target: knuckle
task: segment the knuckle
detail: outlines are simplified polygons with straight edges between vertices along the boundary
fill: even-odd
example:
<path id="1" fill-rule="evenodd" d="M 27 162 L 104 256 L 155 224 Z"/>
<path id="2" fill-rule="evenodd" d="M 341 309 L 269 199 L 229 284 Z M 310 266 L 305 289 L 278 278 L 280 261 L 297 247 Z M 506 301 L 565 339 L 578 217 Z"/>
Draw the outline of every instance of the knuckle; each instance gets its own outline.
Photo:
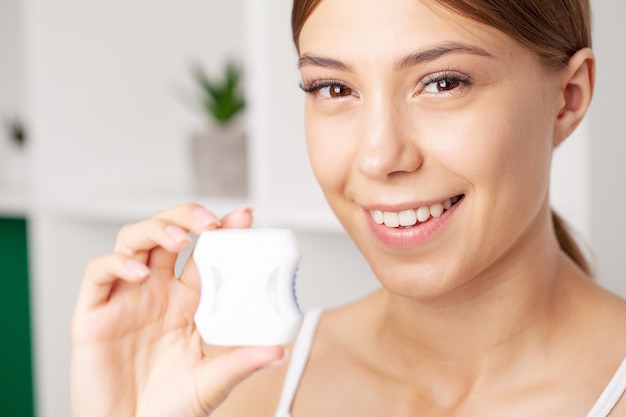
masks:
<path id="1" fill-rule="evenodd" d="M 153 214 L 152 218 L 157 219 L 173 219 L 181 217 L 185 217 L 190 213 L 199 208 L 203 207 L 202 205 L 196 202 L 185 202 L 166 209 L 158 211 Z"/>
<path id="2" fill-rule="evenodd" d="M 152 218 L 150 219 L 124 225 L 119 230 L 117 236 L 117 241 L 118 245 L 130 244 L 130 242 L 134 241 L 137 236 L 151 236 L 156 232 L 154 231 L 164 227 L 168 224 L 165 220 Z"/>
<path id="3" fill-rule="evenodd" d="M 110 253 L 108 254 L 96 256 L 88 260 L 86 266 L 85 270 L 87 275 L 95 271 L 99 271 L 103 268 L 109 267 L 117 263 L 123 262 L 127 257 L 123 255 L 118 253 Z"/>
<path id="4" fill-rule="evenodd" d="M 133 233 L 133 232 L 137 227 L 138 223 L 129 223 L 131 224 L 126 224 L 121 227 L 118 231 L 117 235 L 117 239 L 120 240 L 124 239 L 127 236 Z"/>
<path id="5" fill-rule="evenodd" d="M 101 267 L 104 262 L 107 258 L 107 256 L 105 255 L 101 255 L 92 258 L 87 261 L 86 268 L 85 268 L 87 273 L 88 273 Z"/>
<path id="6" fill-rule="evenodd" d="M 119 251 L 122 248 L 128 246 L 129 237 L 133 234 L 132 230 L 136 227 L 134 225 L 130 225 L 125 225 L 120 228 L 117 235 L 115 243 L 115 251 Z"/>

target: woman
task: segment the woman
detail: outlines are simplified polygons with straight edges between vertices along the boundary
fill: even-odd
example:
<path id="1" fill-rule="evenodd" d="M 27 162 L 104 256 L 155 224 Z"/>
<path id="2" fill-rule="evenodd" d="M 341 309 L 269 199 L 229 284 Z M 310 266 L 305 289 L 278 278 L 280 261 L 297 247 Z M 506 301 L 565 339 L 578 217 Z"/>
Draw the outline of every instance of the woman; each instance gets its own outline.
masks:
<path id="1" fill-rule="evenodd" d="M 306 102 L 306 133 L 311 164 L 329 204 L 382 283 L 384 288 L 347 306 L 309 316 L 287 362 L 282 347 L 238 348 L 219 353 L 202 346 L 192 319 L 198 299 L 197 275 L 190 263 L 179 282 L 173 279 L 175 255 L 189 243 L 188 234 L 219 227 L 247 227 L 253 222 L 250 210 L 242 207 L 220 220 L 204 208 L 192 204 L 176 207 L 120 231 L 114 252 L 89 262 L 73 320 L 72 403 L 75 416 L 203 416 L 350 416 L 626 416 L 626 400 L 618 401 L 624 390 L 626 347 L 626 302 L 598 287 L 590 278 L 588 266 L 548 204 L 551 151 L 569 136 L 586 114 L 593 92 L 594 60 L 589 37 L 589 6 L 585 0 L 540 1 L 464 0 L 295 0 L 293 26 Z"/>

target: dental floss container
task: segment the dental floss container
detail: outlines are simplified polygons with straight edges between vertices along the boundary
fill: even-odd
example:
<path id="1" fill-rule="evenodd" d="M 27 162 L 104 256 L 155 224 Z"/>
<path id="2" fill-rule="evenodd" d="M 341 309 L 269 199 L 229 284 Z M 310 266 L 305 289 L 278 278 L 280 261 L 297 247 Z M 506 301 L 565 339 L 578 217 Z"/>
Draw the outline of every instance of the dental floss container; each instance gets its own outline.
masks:
<path id="1" fill-rule="evenodd" d="M 195 316 L 195 323 L 204 342 L 211 345 L 233 346 L 252 345 L 281 345 L 291 343 L 298 333 L 302 319 L 295 292 L 295 279 L 300 256 L 295 235 L 291 230 L 271 228 L 253 228 L 249 229 L 221 229 L 205 232 L 199 236 L 193 254 L 201 282 L 200 300 Z"/>

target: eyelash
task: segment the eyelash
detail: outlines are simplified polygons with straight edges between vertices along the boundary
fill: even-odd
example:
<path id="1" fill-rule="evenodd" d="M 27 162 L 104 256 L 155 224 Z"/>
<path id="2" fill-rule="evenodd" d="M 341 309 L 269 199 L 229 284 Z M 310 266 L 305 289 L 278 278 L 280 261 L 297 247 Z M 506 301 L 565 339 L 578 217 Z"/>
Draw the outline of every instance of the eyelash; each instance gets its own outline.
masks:
<path id="1" fill-rule="evenodd" d="M 421 88 L 419 92 L 423 92 L 429 85 L 445 81 L 451 84 L 458 84 L 458 86 L 451 90 L 438 92 L 438 94 L 451 94 L 458 89 L 464 89 L 472 85 L 472 81 L 470 77 L 464 74 L 458 72 L 446 70 L 438 73 L 430 74 L 420 80 L 417 85 Z"/>
<path id="2" fill-rule="evenodd" d="M 428 85 L 445 81 L 451 84 L 457 83 L 458 86 L 448 91 L 444 91 L 437 93 L 427 93 L 430 94 L 451 94 L 455 90 L 460 88 L 462 89 L 471 86 L 472 82 L 471 78 L 464 74 L 453 71 L 446 70 L 438 73 L 429 74 L 421 79 L 417 84 L 419 88 L 419 92 L 423 92 Z M 319 79 L 321 80 L 309 81 L 303 81 L 299 83 L 299 87 L 307 94 L 316 94 L 322 89 L 328 87 L 350 88 L 344 83 L 337 80 L 329 79 Z"/>
<path id="3" fill-rule="evenodd" d="M 330 87 L 334 87 L 349 88 L 347 85 L 339 81 L 331 79 L 319 79 L 321 80 L 309 81 L 303 81 L 299 83 L 299 87 L 306 93 L 312 94 L 317 92 L 323 88 Z"/>

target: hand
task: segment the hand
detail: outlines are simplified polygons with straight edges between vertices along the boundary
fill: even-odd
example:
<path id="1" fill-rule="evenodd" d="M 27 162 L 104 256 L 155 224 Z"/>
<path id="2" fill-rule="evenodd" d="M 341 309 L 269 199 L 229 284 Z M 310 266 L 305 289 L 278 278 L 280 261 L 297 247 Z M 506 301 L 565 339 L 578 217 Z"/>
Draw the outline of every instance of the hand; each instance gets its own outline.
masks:
<path id="1" fill-rule="evenodd" d="M 71 391 L 72 416 L 76 417 L 177 416 L 207 416 L 218 406 L 236 384 L 254 372 L 280 359 L 284 353 L 282 347 L 242 347 L 230 349 L 211 360 L 203 354 L 201 338 L 194 324 L 194 314 L 199 301 L 199 281 L 193 261 L 188 261 L 179 280 L 175 278 L 174 267 L 177 256 L 191 241 L 188 232 L 198 233 L 221 227 L 249 227 L 252 222 L 251 211 L 245 208 L 234 211 L 220 220 L 201 206 L 186 204 L 158 213 L 150 219 L 123 227 L 118 234 L 114 252 L 91 260 L 87 266 L 72 320 Z"/>

